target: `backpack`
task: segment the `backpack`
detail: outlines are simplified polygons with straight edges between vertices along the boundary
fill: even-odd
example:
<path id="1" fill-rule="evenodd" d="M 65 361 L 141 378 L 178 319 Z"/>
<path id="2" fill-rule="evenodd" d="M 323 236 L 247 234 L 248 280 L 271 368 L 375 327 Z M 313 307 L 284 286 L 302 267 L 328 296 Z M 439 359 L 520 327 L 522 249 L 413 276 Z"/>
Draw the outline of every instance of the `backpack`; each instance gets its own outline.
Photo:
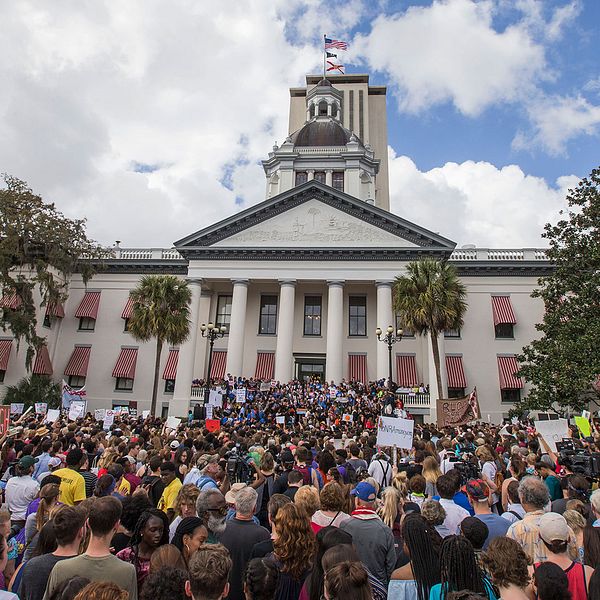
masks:
<path id="1" fill-rule="evenodd" d="M 355 484 L 357 481 L 357 472 L 354 466 L 350 462 L 346 462 L 343 466 L 346 472 L 345 483 Z"/>
<path id="2" fill-rule="evenodd" d="M 507 511 L 505 511 L 515 516 L 518 520 L 522 520 L 522 516 L 519 515 L 516 511 L 511 510 Z"/>
<path id="3" fill-rule="evenodd" d="M 310 471 L 310 467 L 306 466 L 307 465 L 301 467 L 296 465 L 293 470 L 297 471 L 302 474 L 303 480 L 303 484 L 306 485 L 311 485 L 312 483 L 312 477 Z"/>

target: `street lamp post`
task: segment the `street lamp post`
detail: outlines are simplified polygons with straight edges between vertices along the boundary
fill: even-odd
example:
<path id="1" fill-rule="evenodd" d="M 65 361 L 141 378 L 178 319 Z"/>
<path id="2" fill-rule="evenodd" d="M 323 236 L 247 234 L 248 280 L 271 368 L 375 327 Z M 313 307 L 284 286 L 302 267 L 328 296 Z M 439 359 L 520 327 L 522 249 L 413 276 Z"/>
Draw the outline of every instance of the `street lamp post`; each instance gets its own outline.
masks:
<path id="1" fill-rule="evenodd" d="M 398 328 L 394 335 L 394 327 L 390 325 L 387 328 L 385 335 L 382 338 L 383 330 L 378 326 L 376 330 L 377 340 L 387 344 L 388 350 L 388 359 L 389 381 L 390 389 L 392 382 L 392 351 L 393 345 L 401 340 L 403 336 L 403 330 Z"/>
<path id="2" fill-rule="evenodd" d="M 210 388 L 210 376 L 212 364 L 213 348 L 215 340 L 224 336 L 227 330 L 225 326 L 217 327 L 211 322 L 207 324 L 203 323 L 200 327 L 202 337 L 208 338 L 209 344 L 209 356 L 207 372 L 205 380 L 206 381 L 204 397 L 204 405 L 208 404 Z"/>

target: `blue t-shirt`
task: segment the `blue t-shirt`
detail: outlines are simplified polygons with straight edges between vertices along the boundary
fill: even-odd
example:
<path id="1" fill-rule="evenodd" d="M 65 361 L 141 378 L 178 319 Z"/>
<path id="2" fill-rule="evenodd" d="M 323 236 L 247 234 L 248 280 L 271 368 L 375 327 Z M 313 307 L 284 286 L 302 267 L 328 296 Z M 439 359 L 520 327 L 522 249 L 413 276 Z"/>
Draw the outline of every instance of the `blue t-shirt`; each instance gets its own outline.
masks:
<path id="1" fill-rule="evenodd" d="M 475 516 L 487 525 L 489 533 L 483 546 L 483 550 L 486 550 L 493 539 L 497 537 L 505 536 L 511 524 L 508 520 L 499 515 L 491 513 L 493 514 L 480 514 Z"/>
<path id="2" fill-rule="evenodd" d="M 442 600 L 442 584 L 437 584 L 432 587 L 430 591 L 429 600 Z M 492 586 L 488 578 L 484 576 L 484 584 L 487 596 L 489 600 L 498 600 L 494 593 Z M 447 596 L 444 594 L 444 598 Z"/>

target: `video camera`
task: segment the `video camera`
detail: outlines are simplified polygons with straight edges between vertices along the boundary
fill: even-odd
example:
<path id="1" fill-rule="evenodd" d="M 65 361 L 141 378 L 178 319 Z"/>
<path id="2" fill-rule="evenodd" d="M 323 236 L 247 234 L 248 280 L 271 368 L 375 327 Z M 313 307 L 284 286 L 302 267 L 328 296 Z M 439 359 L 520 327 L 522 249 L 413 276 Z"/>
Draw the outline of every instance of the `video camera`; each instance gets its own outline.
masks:
<path id="1" fill-rule="evenodd" d="M 248 484 L 253 481 L 254 474 L 254 470 L 250 462 L 251 458 L 247 452 L 240 453 L 240 449 L 239 444 L 225 454 L 227 475 L 231 483 L 235 483 L 242 482 Z"/>
<path id="2" fill-rule="evenodd" d="M 470 479 L 479 479 L 481 476 L 479 466 L 469 446 L 456 444 L 455 448 L 455 452 L 454 456 L 450 456 L 448 459 L 456 470 L 460 473 L 460 484 L 462 488 Z"/>
<path id="3" fill-rule="evenodd" d="M 563 442 L 555 442 L 559 456 L 558 463 L 574 473 L 579 474 L 587 478 L 596 479 L 600 478 L 600 452 L 593 453 L 588 450 L 576 446 L 572 439 L 563 439 Z"/>

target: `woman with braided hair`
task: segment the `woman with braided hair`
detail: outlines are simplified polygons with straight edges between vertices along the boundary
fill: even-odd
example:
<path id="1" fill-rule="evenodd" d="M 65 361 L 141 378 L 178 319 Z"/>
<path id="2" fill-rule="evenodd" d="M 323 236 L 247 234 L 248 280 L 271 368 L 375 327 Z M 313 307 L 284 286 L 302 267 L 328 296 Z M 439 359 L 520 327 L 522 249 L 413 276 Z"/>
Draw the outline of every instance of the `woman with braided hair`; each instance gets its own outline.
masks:
<path id="1" fill-rule="evenodd" d="M 134 565 L 136 570 L 138 585 L 138 589 L 141 589 L 142 585 L 150 570 L 150 560 L 154 552 L 158 547 L 168 543 L 169 525 L 165 512 L 152 508 L 143 512 L 139 518 L 133 533 L 128 547 L 118 552 L 116 556 L 121 559 Z"/>
<path id="2" fill-rule="evenodd" d="M 440 560 L 441 583 L 437 584 L 431 588 L 429 600 L 444 600 L 449 593 L 458 591 L 467 590 L 486 596 L 490 600 L 497 600 L 490 581 L 478 566 L 472 544 L 463 536 L 452 535 L 445 538 L 441 547 Z"/>
<path id="3" fill-rule="evenodd" d="M 265 558 L 254 558 L 248 564 L 245 572 L 243 584 L 244 594 L 246 600 L 273 600 L 276 592 L 279 580 L 279 570 L 273 561 Z"/>

